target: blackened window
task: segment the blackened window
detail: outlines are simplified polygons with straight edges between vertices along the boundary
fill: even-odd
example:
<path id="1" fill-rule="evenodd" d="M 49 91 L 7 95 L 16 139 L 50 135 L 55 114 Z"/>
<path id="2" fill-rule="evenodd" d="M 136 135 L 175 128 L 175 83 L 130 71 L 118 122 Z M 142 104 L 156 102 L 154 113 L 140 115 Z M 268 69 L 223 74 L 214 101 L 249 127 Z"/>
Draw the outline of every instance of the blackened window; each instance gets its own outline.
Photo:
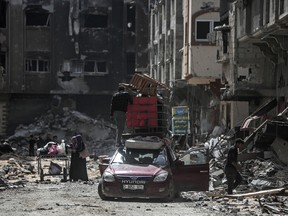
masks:
<path id="1" fill-rule="evenodd" d="M 72 71 L 74 73 L 82 73 L 83 71 L 83 62 L 82 60 L 78 60 L 74 59 L 76 60 L 71 60 L 71 64 L 69 64 L 69 66 L 71 65 L 71 70 L 69 67 L 69 71 Z"/>
<path id="2" fill-rule="evenodd" d="M 106 62 L 97 62 L 97 68 L 98 72 L 105 72 L 103 73 L 107 72 L 107 67 Z"/>
<path id="3" fill-rule="evenodd" d="M 106 28 L 108 25 L 108 16 L 106 15 L 98 15 L 90 14 L 86 14 L 84 18 L 84 27 L 91 28 Z"/>
<path id="4" fill-rule="evenodd" d="M 84 72 L 95 72 L 95 61 L 85 61 L 84 66 Z"/>
<path id="5" fill-rule="evenodd" d="M 5 75 L 6 73 L 6 53 L 2 52 L 0 52 L 0 70 L 1 74 L 0 75 Z"/>
<path id="6" fill-rule="evenodd" d="M 218 21 L 210 21 L 206 20 L 208 21 L 196 21 L 196 41 L 208 41 L 208 37 L 207 37 L 209 33 L 213 32 L 215 27 L 220 25 L 222 24 Z"/>
<path id="7" fill-rule="evenodd" d="M 26 11 L 26 26 L 50 26 L 50 15 L 49 13 L 33 12 Z"/>
<path id="8" fill-rule="evenodd" d="M 49 70 L 49 60 L 37 59 L 26 59 L 26 71 L 29 72 L 48 72 Z"/>
<path id="9" fill-rule="evenodd" d="M 90 60 L 86 60 L 84 63 L 84 72 L 88 72 L 101 73 L 107 73 L 107 65 L 105 61 L 98 61 Z"/>
<path id="10" fill-rule="evenodd" d="M 6 28 L 6 18 L 7 4 L 4 0 L 0 0 L 0 28 Z"/>
<path id="11" fill-rule="evenodd" d="M 133 4 L 127 4 L 127 30 L 130 31 L 135 31 L 135 5 Z"/>
<path id="12" fill-rule="evenodd" d="M 196 29 L 197 27 L 196 36 L 196 40 L 207 40 L 207 35 L 210 31 L 210 21 L 197 21 Z"/>

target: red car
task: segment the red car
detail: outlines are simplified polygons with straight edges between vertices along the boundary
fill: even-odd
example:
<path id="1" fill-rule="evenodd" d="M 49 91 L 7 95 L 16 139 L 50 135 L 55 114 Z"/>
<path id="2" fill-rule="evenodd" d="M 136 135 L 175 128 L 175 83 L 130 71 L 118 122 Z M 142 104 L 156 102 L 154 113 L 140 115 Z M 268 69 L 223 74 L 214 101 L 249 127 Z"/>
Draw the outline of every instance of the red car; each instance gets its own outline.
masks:
<path id="1" fill-rule="evenodd" d="M 209 170 L 208 159 L 206 156 L 207 149 L 191 149 L 184 154 L 182 158 L 177 158 L 174 152 L 169 145 L 151 143 L 126 145 L 126 147 L 118 148 L 108 164 L 98 164 L 102 175 L 98 187 L 98 193 L 101 199 L 106 200 L 117 198 L 159 198 L 170 202 L 180 191 L 204 191 L 208 190 L 209 184 Z"/>

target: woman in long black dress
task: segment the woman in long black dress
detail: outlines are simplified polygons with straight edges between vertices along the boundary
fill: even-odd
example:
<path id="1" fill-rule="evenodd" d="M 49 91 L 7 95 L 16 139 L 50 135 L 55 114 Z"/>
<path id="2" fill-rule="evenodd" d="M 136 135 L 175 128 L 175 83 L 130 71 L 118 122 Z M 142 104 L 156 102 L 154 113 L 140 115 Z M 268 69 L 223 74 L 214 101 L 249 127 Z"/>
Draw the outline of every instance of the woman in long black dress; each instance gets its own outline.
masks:
<path id="1" fill-rule="evenodd" d="M 85 149 L 85 145 L 84 143 L 81 135 L 76 135 L 71 138 L 71 160 L 69 176 L 70 181 L 76 181 L 80 180 L 84 181 L 88 181 L 88 178 L 86 164 L 86 158 L 82 158 L 80 155 L 80 151 L 81 152 Z"/>

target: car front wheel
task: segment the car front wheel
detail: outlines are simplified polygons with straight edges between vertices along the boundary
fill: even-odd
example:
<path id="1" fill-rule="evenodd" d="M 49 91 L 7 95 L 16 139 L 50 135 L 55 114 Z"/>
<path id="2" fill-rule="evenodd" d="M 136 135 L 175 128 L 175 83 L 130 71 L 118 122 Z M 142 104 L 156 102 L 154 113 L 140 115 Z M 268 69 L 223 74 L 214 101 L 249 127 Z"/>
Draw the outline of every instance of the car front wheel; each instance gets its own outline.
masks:
<path id="1" fill-rule="evenodd" d="M 103 182 L 99 182 L 98 187 L 98 193 L 99 197 L 103 200 L 110 200 L 112 199 L 108 197 L 103 194 L 102 183 Z"/>

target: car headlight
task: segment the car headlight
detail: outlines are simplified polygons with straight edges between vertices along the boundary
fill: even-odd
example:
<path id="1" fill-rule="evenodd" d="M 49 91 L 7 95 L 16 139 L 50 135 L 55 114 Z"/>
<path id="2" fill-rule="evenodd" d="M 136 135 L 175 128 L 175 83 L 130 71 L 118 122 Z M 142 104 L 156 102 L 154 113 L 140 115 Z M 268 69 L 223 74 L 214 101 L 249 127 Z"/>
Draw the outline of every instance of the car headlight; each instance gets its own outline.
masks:
<path id="1" fill-rule="evenodd" d="M 153 181 L 156 182 L 162 182 L 166 180 L 168 176 L 168 172 L 166 171 L 162 171 L 164 172 L 160 172 L 160 173 L 156 175 Z"/>
<path id="2" fill-rule="evenodd" d="M 114 182 L 115 180 L 115 179 L 114 175 L 109 172 L 105 171 L 103 174 L 103 180 L 107 182 Z"/>

